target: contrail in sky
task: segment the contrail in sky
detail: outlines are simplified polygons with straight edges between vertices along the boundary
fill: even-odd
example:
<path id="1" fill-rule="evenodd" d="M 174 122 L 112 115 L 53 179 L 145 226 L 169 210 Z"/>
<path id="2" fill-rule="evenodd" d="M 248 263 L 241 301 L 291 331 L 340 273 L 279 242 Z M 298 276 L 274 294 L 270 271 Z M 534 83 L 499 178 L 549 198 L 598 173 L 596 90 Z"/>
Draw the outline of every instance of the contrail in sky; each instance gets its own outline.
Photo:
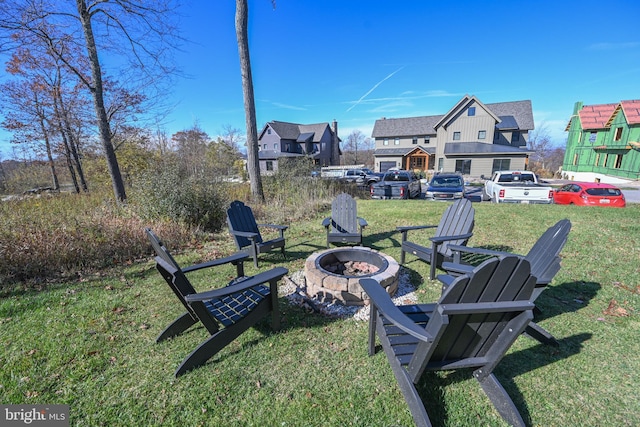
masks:
<path id="1" fill-rule="evenodd" d="M 346 110 L 348 112 L 360 103 L 380 85 L 405 67 L 404 66 L 391 73 L 379 82 L 377 83 L 350 107 Z"/>

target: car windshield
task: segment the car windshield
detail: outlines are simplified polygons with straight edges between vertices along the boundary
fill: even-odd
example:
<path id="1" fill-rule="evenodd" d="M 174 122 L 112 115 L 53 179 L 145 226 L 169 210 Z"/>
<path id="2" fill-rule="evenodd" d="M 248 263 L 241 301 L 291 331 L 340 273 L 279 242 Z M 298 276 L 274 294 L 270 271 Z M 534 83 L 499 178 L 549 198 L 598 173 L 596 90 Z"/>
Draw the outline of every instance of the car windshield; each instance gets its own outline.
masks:
<path id="1" fill-rule="evenodd" d="M 586 193 L 592 196 L 619 196 L 621 195 L 621 191 L 619 189 L 615 188 L 588 188 L 590 189 L 586 189 Z"/>
<path id="2" fill-rule="evenodd" d="M 460 187 L 463 185 L 461 177 L 434 177 L 431 182 L 431 187 L 443 188 Z"/>

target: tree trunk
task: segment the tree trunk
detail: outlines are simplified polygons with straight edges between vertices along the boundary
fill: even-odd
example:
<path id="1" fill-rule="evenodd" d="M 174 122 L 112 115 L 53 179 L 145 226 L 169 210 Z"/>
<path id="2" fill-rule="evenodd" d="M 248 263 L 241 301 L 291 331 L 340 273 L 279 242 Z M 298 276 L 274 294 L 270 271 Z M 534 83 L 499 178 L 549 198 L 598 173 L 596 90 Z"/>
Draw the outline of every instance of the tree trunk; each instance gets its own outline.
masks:
<path id="1" fill-rule="evenodd" d="M 247 0 L 236 0 L 236 7 L 235 24 L 239 55 L 242 80 L 245 113 L 247 132 L 247 150 L 248 170 L 252 197 L 259 202 L 264 202 L 265 199 L 262 185 L 259 165 L 257 128 L 254 95 L 248 41 L 248 9 Z"/>
<path id="2" fill-rule="evenodd" d="M 57 174 L 53 157 L 50 143 L 47 130 L 45 126 L 44 120 L 40 117 L 39 121 L 45 144 L 46 154 L 47 152 L 47 159 L 51 173 L 52 177 L 53 187 L 56 191 L 60 189 L 59 180 Z"/>
<path id="3" fill-rule="evenodd" d="M 88 56 L 90 61 L 93 84 L 91 88 L 97 117 L 99 131 L 104 152 L 111 179 L 115 197 L 118 202 L 122 203 L 126 202 L 126 196 L 124 184 L 112 142 L 112 136 L 104 102 L 101 68 L 98 56 L 92 27 L 91 16 L 87 8 L 86 0 L 76 0 L 78 11 L 82 25 Z"/>

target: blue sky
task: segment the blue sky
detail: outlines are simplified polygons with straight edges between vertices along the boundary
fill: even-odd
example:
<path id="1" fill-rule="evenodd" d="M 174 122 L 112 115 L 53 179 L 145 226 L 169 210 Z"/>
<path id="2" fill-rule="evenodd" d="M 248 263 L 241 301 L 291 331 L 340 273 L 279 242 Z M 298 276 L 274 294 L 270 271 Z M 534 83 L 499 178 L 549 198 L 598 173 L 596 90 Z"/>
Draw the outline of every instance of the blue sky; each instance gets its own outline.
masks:
<path id="1" fill-rule="evenodd" d="M 259 131 L 270 119 L 298 123 L 339 122 L 339 136 L 344 140 L 356 128 L 369 137 L 376 119 L 444 114 L 465 94 L 475 95 L 483 104 L 531 99 L 536 127 L 544 127 L 555 145 L 564 145 L 566 134 L 564 130 L 576 101 L 593 104 L 640 98 L 640 32 L 638 28 L 640 4 L 637 0 L 584 1 L 427 1 L 328 0 L 322 1 L 278 0 L 274 10 L 270 0 L 249 0 L 249 37 Z M 184 6 L 181 27 L 188 42 L 177 58 L 185 76 L 178 80 L 167 100 L 176 105 L 164 128 L 169 135 L 197 124 L 213 138 L 227 125 L 245 131 L 241 82 L 234 24 L 235 2 L 231 0 L 193 0 Z M 7 134 L 0 134 L 0 149 L 8 156 Z"/>

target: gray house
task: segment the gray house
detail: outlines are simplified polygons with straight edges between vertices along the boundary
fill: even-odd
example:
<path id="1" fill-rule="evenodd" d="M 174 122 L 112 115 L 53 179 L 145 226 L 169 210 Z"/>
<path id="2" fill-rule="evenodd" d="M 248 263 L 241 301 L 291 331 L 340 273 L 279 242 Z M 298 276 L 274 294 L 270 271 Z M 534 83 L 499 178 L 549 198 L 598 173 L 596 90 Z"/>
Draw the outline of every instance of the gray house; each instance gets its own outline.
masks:
<path id="1" fill-rule="evenodd" d="M 457 171 L 470 176 L 491 175 L 493 171 L 511 169 L 525 169 L 530 151 L 526 149 L 529 132 L 534 129 L 531 101 L 527 100 L 489 104 L 484 104 L 474 96 L 466 95 L 444 115 L 390 119 L 384 118 L 376 121 L 372 135 L 375 140 L 375 168 L 379 171 L 385 171 L 392 167 L 429 172 L 442 171 Z"/>
<path id="2" fill-rule="evenodd" d="M 337 123 L 334 119 L 331 127 L 328 123 L 311 124 L 307 125 L 276 121 L 268 122 L 258 136 L 259 148 L 259 160 L 261 173 L 268 174 L 277 171 L 279 158 L 311 157 L 317 166 L 324 166 L 339 165 L 341 152 L 339 146 L 340 140 L 337 134 Z"/>

